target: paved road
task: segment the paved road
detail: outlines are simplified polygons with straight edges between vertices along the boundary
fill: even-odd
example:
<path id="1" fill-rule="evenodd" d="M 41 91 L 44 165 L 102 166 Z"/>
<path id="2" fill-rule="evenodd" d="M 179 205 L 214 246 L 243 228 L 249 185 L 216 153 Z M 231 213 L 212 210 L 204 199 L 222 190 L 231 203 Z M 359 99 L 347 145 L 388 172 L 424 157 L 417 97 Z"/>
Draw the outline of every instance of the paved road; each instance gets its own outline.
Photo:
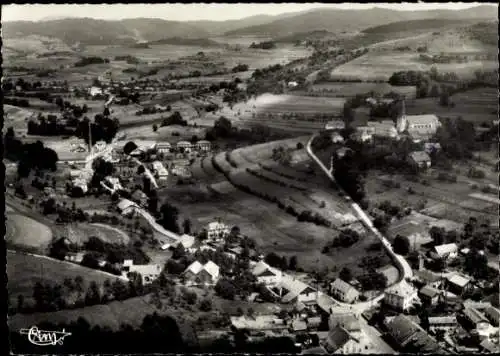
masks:
<path id="1" fill-rule="evenodd" d="M 383 236 L 373 225 L 368 215 L 360 208 L 358 204 L 354 203 L 350 197 L 343 191 L 345 198 L 350 204 L 362 223 L 381 241 L 386 250 L 394 259 L 398 264 L 400 269 L 403 273 L 401 280 L 413 277 L 413 272 L 408 262 L 404 258 L 403 256 L 397 254 L 393 251 L 392 246 L 386 237 Z M 329 170 L 314 153 L 311 146 L 312 142 L 317 136 L 315 133 L 310 139 L 306 147 L 308 154 L 313 160 L 323 171 L 334 184 L 338 186 L 333 175 Z M 374 304 L 379 302 L 383 299 L 384 295 L 383 293 L 370 301 L 357 303 L 352 305 L 338 302 L 337 303 L 355 310 L 361 312 L 371 308 Z"/>

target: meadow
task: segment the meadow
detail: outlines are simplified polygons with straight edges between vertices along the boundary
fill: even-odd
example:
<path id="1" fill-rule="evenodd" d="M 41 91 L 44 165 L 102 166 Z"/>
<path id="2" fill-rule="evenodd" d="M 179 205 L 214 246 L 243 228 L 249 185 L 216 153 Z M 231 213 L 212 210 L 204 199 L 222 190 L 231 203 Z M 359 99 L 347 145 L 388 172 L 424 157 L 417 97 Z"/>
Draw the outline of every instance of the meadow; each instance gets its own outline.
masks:
<path id="1" fill-rule="evenodd" d="M 6 242 L 12 245 L 33 248 L 43 251 L 48 247 L 52 240 L 52 232 L 49 227 L 34 220 L 28 217 L 14 213 L 8 213 L 6 220 Z"/>

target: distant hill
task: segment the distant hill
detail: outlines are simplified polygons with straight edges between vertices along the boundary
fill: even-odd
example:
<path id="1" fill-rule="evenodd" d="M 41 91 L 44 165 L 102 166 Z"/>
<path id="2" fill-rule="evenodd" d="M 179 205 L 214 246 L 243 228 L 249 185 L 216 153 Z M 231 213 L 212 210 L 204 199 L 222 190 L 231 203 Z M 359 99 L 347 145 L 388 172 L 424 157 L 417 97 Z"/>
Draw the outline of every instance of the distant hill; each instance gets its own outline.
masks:
<path id="1" fill-rule="evenodd" d="M 74 18 L 70 19 L 54 20 L 40 22 L 20 21 L 2 23 L 2 36 L 8 38 L 21 37 L 33 35 L 38 35 L 60 39 L 65 43 L 69 45 L 80 43 L 86 45 L 127 44 L 132 44 L 138 41 L 153 41 L 163 39 L 166 33 L 173 37 L 180 36 L 187 38 L 198 38 L 209 37 L 207 32 L 194 26 L 181 22 L 171 21 L 167 21 L 159 19 L 129 19 L 118 21 L 108 21 L 85 18 Z"/>
<path id="2" fill-rule="evenodd" d="M 499 25 L 497 21 L 492 22 L 483 22 L 477 23 L 466 28 L 465 30 L 471 39 L 478 40 L 484 44 L 488 45 L 497 46 L 498 44 L 498 37 L 499 33 L 498 26 Z"/>
<path id="3" fill-rule="evenodd" d="M 396 32 L 418 30 L 424 29 L 429 30 L 439 29 L 450 26 L 463 25 L 465 21 L 462 19 L 426 19 L 422 20 L 418 20 L 402 21 L 394 22 L 379 26 L 367 28 L 361 32 L 368 34 L 386 34 Z"/>
<path id="4" fill-rule="evenodd" d="M 191 46 L 208 47 L 219 47 L 224 46 L 220 43 L 206 38 L 190 38 L 174 37 L 170 37 L 172 38 L 167 38 L 155 41 L 148 42 L 148 45 L 160 45 L 164 44 L 173 45 Z"/>
<path id="5" fill-rule="evenodd" d="M 298 33 L 294 33 L 286 36 L 275 38 L 274 41 L 280 43 L 295 43 L 299 41 L 315 40 L 324 39 L 328 37 L 335 37 L 335 34 L 326 30 L 317 30 L 315 31 L 311 31 Z"/>
<path id="6" fill-rule="evenodd" d="M 229 36 L 264 36 L 281 37 L 296 33 L 302 33 L 310 31 L 323 30 L 332 32 L 347 31 L 360 31 L 367 28 L 384 25 L 393 22 L 397 22 L 428 19 L 446 19 L 455 20 L 473 18 L 477 18 L 481 19 L 486 18 L 490 19 L 497 18 L 498 11 L 496 7 L 484 5 L 462 10 L 439 10 L 417 11 L 398 11 L 379 8 L 375 8 L 362 10 L 318 9 L 287 18 L 276 20 L 270 23 L 261 25 L 242 28 L 225 33 Z"/>

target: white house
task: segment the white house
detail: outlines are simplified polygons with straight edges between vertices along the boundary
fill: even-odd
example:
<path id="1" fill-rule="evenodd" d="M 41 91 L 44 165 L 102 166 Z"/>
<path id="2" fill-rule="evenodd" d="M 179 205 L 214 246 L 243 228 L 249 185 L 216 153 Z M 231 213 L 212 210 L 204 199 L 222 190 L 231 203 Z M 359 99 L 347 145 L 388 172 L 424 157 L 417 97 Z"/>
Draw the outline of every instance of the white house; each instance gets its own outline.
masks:
<path id="1" fill-rule="evenodd" d="M 340 130 L 345 129 L 345 125 L 344 121 L 340 120 L 333 120 L 328 122 L 327 122 L 325 126 L 325 130 Z"/>
<path id="2" fill-rule="evenodd" d="M 431 166 L 431 159 L 429 155 L 424 151 L 414 151 L 409 154 L 407 158 L 408 163 L 414 166 L 415 167 L 423 169 L 428 168 Z"/>
<path id="3" fill-rule="evenodd" d="M 441 124 L 437 116 L 432 114 L 420 115 L 406 115 L 405 108 L 405 103 L 403 100 L 403 106 L 402 113 L 398 119 L 396 125 L 397 131 L 400 133 L 407 132 L 411 137 L 415 139 L 428 138 L 436 133 Z"/>
<path id="4" fill-rule="evenodd" d="M 290 88 L 294 88 L 298 86 L 298 83 L 295 81 L 292 81 L 288 82 L 288 87 Z"/>
<path id="5" fill-rule="evenodd" d="M 162 250 L 165 250 L 171 247 L 178 246 L 180 243 L 186 250 L 191 250 L 192 246 L 194 245 L 196 240 L 194 236 L 186 234 L 184 234 L 175 242 L 166 244 L 161 247 Z M 192 251 L 195 252 L 194 248 Z"/>
<path id="6" fill-rule="evenodd" d="M 154 173 L 157 175 L 158 179 L 163 180 L 168 179 L 168 172 L 167 170 L 160 161 L 154 161 L 153 163 L 152 161 L 152 165 Z"/>
<path id="7" fill-rule="evenodd" d="M 449 259 L 453 259 L 457 257 L 458 253 L 458 247 L 456 243 L 450 243 L 448 244 L 444 244 L 435 246 L 431 254 L 432 257 L 442 259 L 440 258 Z"/>
<path id="8" fill-rule="evenodd" d="M 342 301 L 347 303 L 351 303 L 355 301 L 359 298 L 359 292 L 352 286 L 338 277 L 335 281 L 330 284 L 330 291 L 332 295 Z"/>
<path id="9" fill-rule="evenodd" d="M 428 318 L 429 322 L 429 329 L 434 332 L 437 330 L 441 330 L 448 331 L 457 328 L 458 324 L 457 320 L 455 315 L 452 315 L 448 316 L 444 316 L 430 317 Z"/>
<path id="10" fill-rule="evenodd" d="M 89 94 L 91 97 L 95 97 L 103 94 L 102 88 L 96 87 L 97 86 L 92 86 L 89 90 Z"/>
<path id="11" fill-rule="evenodd" d="M 204 265 L 197 261 L 196 261 L 189 265 L 183 274 L 185 279 L 187 280 L 187 284 L 208 285 L 212 285 L 216 284 L 219 278 L 220 273 L 220 269 L 218 265 L 211 261 L 209 261 Z"/>
<path id="12" fill-rule="evenodd" d="M 137 265 L 131 264 L 133 265 L 125 266 L 124 264 L 122 273 L 125 277 L 129 277 L 129 273 L 137 273 L 141 276 L 143 285 L 151 283 L 158 278 L 162 270 L 161 265 L 157 264 Z"/>
<path id="13" fill-rule="evenodd" d="M 219 221 L 215 221 L 208 224 L 207 232 L 207 236 L 209 240 L 219 240 L 226 237 L 230 232 L 230 227 L 227 225 Z"/>
<path id="14" fill-rule="evenodd" d="M 252 274 L 257 278 L 257 283 L 263 283 L 266 285 L 274 285 L 278 284 L 281 280 L 283 273 L 279 270 L 270 266 L 266 263 L 264 261 L 260 261 L 254 266 L 252 270 Z"/>
<path id="15" fill-rule="evenodd" d="M 383 137 L 396 138 L 398 137 L 398 133 L 395 126 L 394 122 L 390 120 L 384 120 L 380 122 L 369 122 L 368 121 L 367 126 L 373 128 L 374 130 L 374 135 Z"/>
<path id="16" fill-rule="evenodd" d="M 409 309 L 417 299 L 418 294 L 417 290 L 408 284 L 406 280 L 402 280 L 402 281 L 387 289 L 384 298 L 384 302 L 388 305 L 392 307 L 397 310 L 404 311 Z"/>

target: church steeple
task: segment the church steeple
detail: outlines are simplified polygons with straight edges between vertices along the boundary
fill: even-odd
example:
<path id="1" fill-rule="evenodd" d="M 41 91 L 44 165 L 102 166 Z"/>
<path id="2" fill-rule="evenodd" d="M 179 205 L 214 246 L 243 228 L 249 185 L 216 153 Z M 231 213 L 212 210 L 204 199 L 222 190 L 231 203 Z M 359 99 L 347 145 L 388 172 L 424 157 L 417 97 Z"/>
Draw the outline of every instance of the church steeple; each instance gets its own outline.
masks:
<path id="1" fill-rule="evenodd" d="M 407 127 L 406 112 L 405 106 L 405 102 L 404 97 L 402 103 L 402 108 L 401 113 L 398 118 L 397 121 L 396 128 L 399 134 L 405 131 Z"/>

